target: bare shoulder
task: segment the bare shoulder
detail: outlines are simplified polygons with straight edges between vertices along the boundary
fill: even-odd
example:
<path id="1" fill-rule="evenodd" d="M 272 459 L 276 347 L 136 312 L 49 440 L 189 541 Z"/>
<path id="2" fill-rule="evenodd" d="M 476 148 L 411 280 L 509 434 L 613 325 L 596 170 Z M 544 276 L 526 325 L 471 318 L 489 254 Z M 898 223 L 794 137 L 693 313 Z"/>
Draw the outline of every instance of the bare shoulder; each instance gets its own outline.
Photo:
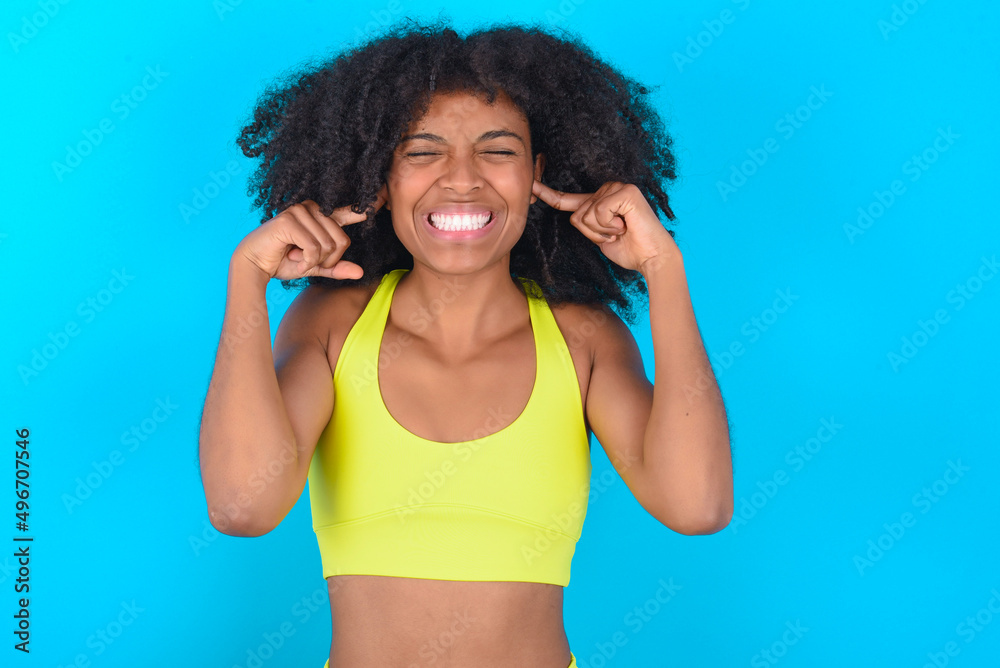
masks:
<path id="1" fill-rule="evenodd" d="M 629 330 L 615 313 L 605 306 L 566 303 L 552 306 L 550 308 L 569 350 L 574 363 L 580 388 L 582 402 L 588 431 L 592 430 L 588 408 L 595 368 L 595 359 L 606 358 L 609 347 L 608 341 L 620 340 L 624 336 L 632 337 Z"/>
<path id="2" fill-rule="evenodd" d="M 347 335 L 360 316 L 378 285 L 351 285 L 335 287 L 313 284 L 303 289 L 295 298 L 283 317 L 275 342 L 277 349 L 280 338 L 288 341 L 309 338 L 319 341 L 322 345 L 333 369 Z"/>
<path id="3" fill-rule="evenodd" d="M 344 343 L 348 334 L 362 314 L 378 286 L 377 281 L 367 285 L 354 285 L 335 289 L 329 308 L 331 315 L 331 325 L 328 331 L 327 346 L 328 358 L 332 369 L 334 369 Z"/>
<path id="4" fill-rule="evenodd" d="M 596 305 L 571 303 L 567 303 L 550 307 L 571 352 L 576 358 L 577 353 L 586 358 L 591 366 L 597 354 L 601 351 L 635 344 L 634 337 L 625 322 L 608 306 L 601 304 Z"/>

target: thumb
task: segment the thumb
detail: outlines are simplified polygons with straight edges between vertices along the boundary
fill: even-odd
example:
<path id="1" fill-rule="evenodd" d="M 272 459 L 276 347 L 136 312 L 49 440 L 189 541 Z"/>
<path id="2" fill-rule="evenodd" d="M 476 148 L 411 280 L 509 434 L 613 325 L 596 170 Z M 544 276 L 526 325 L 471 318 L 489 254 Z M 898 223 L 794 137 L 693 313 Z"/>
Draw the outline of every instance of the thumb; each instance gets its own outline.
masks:
<path id="1" fill-rule="evenodd" d="M 321 276 L 339 280 L 355 280 L 364 277 L 364 269 L 359 265 L 352 262 L 341 260 L 336 263 L 333 267 L 325 268 L 318 266 L 314 267 L 307 275 Z"/>

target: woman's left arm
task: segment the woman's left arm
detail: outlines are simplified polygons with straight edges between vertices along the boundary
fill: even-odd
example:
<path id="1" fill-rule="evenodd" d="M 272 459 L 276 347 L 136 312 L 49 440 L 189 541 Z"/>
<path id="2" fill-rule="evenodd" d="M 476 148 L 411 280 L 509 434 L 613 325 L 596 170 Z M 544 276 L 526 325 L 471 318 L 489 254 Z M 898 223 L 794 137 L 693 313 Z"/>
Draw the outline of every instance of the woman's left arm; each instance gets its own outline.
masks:
<path id="1" fill-rule="evenodd" d="M 650 306 L 650 323 L 655 359 L 655 386 L 648 382 L 634 336 L 615 314 L 606 309 L 610 326 L 600 328 L 595 340 L 591 377 L 586 406 L 589 422 L 616 469 L 641 505 L 667 527 L 689 536 L 718 532 L 728 524 L 733 514 L 733 479 L 728 424 L 724 404 L 695 319 L 681 253 L 636 186 L 609 182 L 592 194 L 572 194 L 555 191 L 537 181 L 533 192 L 556 209 L 574 211 L 570 222 L 601 248 L 607 257 L 623 267 L 640 271 L 647 282 Z"/>
<path id="2" fill-rule="evenodd" d="M 680 252 L 649 258 L 640 268 L 648 286 L 650 307 L 650 324 L 655 360 L 655 381 L 652 406 L 643 441 L 643 470 L 659 496 L 660 507 L 673 516 L 664 518 L 688 529 L 682 533 L 704 534 L 719 531 L 729 523 L 733 513 L 733 477 L 728 425 L 725 407 L 696 322 Z"/>

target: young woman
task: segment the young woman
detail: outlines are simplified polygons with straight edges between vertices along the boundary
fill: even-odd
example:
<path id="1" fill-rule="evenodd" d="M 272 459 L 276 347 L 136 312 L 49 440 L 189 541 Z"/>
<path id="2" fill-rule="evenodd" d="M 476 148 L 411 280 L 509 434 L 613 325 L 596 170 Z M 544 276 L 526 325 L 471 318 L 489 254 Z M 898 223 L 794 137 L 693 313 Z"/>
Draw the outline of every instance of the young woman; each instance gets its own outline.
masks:
<path id="1" fill-rule="evenodd" d="M 685 535 L 716 533 L 728 523 L 733 509 L 731 460 L 725 410 L 694 317 L 680 252 L 653 207 L 673 219 L 663 187 L 674 176 L 670 141 L 641 87 L 571 39 L 513 25 L 460 35 L 448 28 L 412 26 L 385 35 L 268 90 L 238 141 L 247 156 L 262 159 L 251 185 L 268 218 L 239 244 L 232 257 L 222 335 L 201 424 L 200 463 L 212 525 L 231 536 L 259 536 L 278 526 L 309 483 L 313 522 L 329 587 L 333 629 L 329 668 L 577 666 L 563 627 L 562 602 L 589 497 L 590 435 L 594 435 L 639 503 L 666 526 Z M 650 385 L 632 332 L 610 305 L 632 318 L 630 293 L 648 294 L 657 383 Z M 283 318 L 271 350 L 264 287 L 273 279 L 309 281 Z"/>

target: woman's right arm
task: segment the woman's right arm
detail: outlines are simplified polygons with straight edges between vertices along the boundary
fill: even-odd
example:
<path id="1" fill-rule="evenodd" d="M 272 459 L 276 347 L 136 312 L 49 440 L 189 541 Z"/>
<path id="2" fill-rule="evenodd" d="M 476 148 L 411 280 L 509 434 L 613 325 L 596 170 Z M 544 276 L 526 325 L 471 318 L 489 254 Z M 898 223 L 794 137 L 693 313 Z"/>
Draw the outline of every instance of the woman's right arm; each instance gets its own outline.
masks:
<path id="1" fill-rule="evenodd" d="M 340 225 L 363 221 L 365 216 L 340 209 L 325 218 L 313 202 L 294 205 L 244 238 L 230 261 L 225 314 L 217 355 L 203 410 L 199 441 L 199 460 L 211 524 L 224 533 L 237 536 L 261 536 L 276 527 L 296 503 L 306 483 L 311 458 L 320 434 L 331 416 L 334 401 L 332 375 L 326 352 L 327 335 L 321 324 L 321 302 L 330 297 L 325 288 L 311 285 L 296 297 L 279 326 L 272 355 L 265 291 L 270 278 L 291 279 L 314 274 L 335 278 L 359 278 L 362 269 L 353 263 L 338 261 L 350 243 Z"/>
<path id="2" fill-rule="evenodd" d="M 312 426 L 325 414 L 328 420 L 332 412 L 333 396 L 331 375 L 322 344 L 316 337 L 288 332 L 304 329 L 303 298 L 311 287 L 296 298 L 282 322 L 272 355 L 270 329 L 264 296 L 268 278 L 253 265 L 235 255 L 230 263 L 226 309 L 216 360 L 206 398 L 200 429 L 200 463 L 210 522 L 223 533 L 241 536 L 261 536 L 276 527 L 297 501 L 305 485 L 309 461 L 319 435 Z M 300 429 L 293 428 L 293 416 Z M 275 358 L 283 365 L 277 370 Z M 295 404 L 305 400 L 309 405 Z"/>

